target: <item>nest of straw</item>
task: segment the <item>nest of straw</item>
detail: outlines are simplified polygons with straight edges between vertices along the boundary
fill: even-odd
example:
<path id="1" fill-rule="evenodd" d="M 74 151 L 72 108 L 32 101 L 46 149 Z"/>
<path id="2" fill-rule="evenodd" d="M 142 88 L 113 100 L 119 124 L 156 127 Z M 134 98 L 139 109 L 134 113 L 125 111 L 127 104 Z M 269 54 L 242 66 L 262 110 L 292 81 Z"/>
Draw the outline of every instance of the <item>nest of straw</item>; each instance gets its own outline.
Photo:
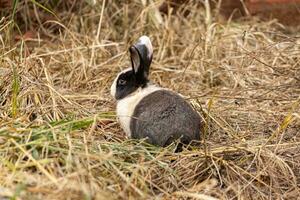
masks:
<path id="1" fill-rule="evenodd" d="M 43 23 L 38 16 L 50 14 L 37 4 L 21 0 L 17 7 L 15 15 L 19 29 L 12 23 L 10 12 L 0 22 L 0 156 L 0 198 L 29 199 L 234 199 L 297 199 L 300 194 L 300 113 L 299 105 L 300 83 L 300 38 L 298 32 L 289 32 L 275 20 L 263 22 L 255 19 L 221 22 L 217 20 L 219 14 L 213 10 L 206 10 L 192 3 L 186 5 L 183 10 L 189 9 L 189 14 L 183 17 L 179 11 L 176 15 L 161 16 L 157 9 L 159 1 L 140 1 L 120 2 L 107 0 L 93 4 L 93 1 L 58 1 L 52 10 L 57 16 Z M 185 148 L 180 152 L 175 152 L 176 143 L 164 148 L 155 147 L 140 141 L 127 139 L 115 118 L 115 103 L 109 95 L 110 86 L 118 71 L 129 66 L 128 47 L 142 34 L 150 35 L 154 48 L 154 58 L 151 70 L 151 79 L 158 84 L 183 94 L 205 120 L 202 138 L 199 144 Z M 34 32 L 30 37 L 15 40 L 19 30 Z M 42 1 L 45 7 L 50 6 L 47 1 Z"/>

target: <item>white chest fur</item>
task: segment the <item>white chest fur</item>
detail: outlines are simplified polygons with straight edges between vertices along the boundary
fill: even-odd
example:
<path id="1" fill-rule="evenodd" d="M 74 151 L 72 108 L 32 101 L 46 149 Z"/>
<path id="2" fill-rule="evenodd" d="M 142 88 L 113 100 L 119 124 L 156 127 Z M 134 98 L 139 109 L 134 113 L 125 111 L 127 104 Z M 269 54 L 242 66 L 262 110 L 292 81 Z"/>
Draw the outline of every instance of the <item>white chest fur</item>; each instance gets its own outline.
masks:
<path id="1" fill-rule="evenodd" d="M 143 89 L 139 89 L 135 92 L 127 97 L 126 97 L 122 99 L 117 102 L 117 116 L 122 128 L 123 128 L 124 131 L 129 138 L 131 137 L 130 122 L 135 108 L 138 103 L 146 96 L 153 92 L 159 90 L 160 90 L 164 89 L 153 85 L 151 85 Z"/>

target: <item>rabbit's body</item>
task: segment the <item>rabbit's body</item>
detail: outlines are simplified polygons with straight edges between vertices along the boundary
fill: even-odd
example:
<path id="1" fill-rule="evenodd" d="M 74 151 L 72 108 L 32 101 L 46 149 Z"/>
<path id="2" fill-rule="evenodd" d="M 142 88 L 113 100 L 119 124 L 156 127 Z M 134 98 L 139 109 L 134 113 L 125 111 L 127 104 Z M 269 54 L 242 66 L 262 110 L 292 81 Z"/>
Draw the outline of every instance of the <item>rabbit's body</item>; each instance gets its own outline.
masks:
<path id="1" fill-rule="evenodd" d="M 148 79 L 149 69 L 152 59 L 152 46 L 150 40 L 147 36 L 142 36 L 136 44 L 130 47 L 132 69 L 127 69 L 118 74 L 118 75 L 111 87 L 111 94 L 117 101 L 117 116 L 122 127 L 127 136 L 138 139 L 146 138 L 149 143 L 161 146 L 165 146 L 180 138 L 183 143 L 188 143 L 194 140 L 200 140 L 201 119 L 197 112 L 178 94 L 167 89 L 150 84 Z"/>
<path id="2" fill-rule="evenodd" d="M 130 122 L 130 126 L 131 136 L 134 138 L 143 138 L 148 137 L 147 141 L 152 144 L 163 146 L 168 145 L 175 140 L 181 138 L 182 143 L 188 143 L 193 140 L 200 140 L 200 124 L 201 120 L 199 115 L 192 108 L 182 97 L 175 93 L 167 90 L 158 90 L 151 93 L 144 98 L 136 105 L 132 116 Z"/>
<path id="3" fill-rule="evenodd" d="M 136 91 L 131 95 L 122 99 L 117 102 L 117 116 L 121 125 L 121 126 L 128 137 L 132 137 L 131 125 L 133 114 L 137 106 L 143 98 L 152 93 L 158 90 L 159 90 L 163 89 L 158 87 L 153 85 L 154 86 L 150 86 L 143 90 L 140 89 Z"/>

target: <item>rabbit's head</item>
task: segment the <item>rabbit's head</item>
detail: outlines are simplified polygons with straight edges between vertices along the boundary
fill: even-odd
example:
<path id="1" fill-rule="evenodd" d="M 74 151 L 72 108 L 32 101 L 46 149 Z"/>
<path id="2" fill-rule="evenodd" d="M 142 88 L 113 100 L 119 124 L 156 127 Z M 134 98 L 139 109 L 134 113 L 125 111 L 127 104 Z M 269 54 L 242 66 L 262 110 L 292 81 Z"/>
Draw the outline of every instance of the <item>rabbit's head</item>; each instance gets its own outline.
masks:
<path id="1" fill-rule="evenodd" d="M 141 36 L 137 42 L 129 48 L 130 55 L 131 61 L 131 68 L 126 69 L 119 73 L 115 79 L 111 87 L 111 95 L 117 100 L 123 99 L 134 92 L 139 88 L 146 88 L 149 81 L 148 78 L 150 65 L 152 60 L 153 50 L 151 42 L 148 36 Z"/>

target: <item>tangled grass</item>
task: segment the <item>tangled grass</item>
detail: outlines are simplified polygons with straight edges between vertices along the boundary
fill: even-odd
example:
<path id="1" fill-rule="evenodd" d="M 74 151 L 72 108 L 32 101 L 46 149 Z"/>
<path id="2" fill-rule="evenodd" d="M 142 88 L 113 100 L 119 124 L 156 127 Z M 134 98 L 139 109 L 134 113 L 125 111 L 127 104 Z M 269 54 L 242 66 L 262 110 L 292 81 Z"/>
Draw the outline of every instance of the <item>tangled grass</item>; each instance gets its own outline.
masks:
<path id="1" fill-rule="evenodd" d="M 9 15 L 0 20 L 0 121 L 0 199 L 298 199 L 300 194 L 300 111 L 299 107 L 300 83 L 300 34 L 289 32 L 274 20 L 265 22 L 255 19 L 221 22 L 217 20 L 218 13 L 189 3 L 184 9 L 189 9 L 189 15 L 184 17 L 180 14 L 165 16 L 159 16 L 156 6 L 159 2 L 145 4 L 141 1 L 120 2 L 107 0 L 92 5 L 82 1 L 66 1 L 66 9 L 55 8 L 57 18 L 42 23 L 39 17 L 43 12 L 36 4 L 20 3 L 16 15 L 22 19 L 18 30 L 35 30 L 34 37 L 13 40 L 18 33 Z M 127 139 L 115 119 L 115 103 L 109 95 L 110 85 L 118 72 L 129 65 L 127 49 L 142 34 L 149 35 L 153 42 L 154 56 L 151 72 L 152 80 L 163 87 L 167 87 L 184 95 L 200 113 L 205 121 L 202 139 L 199 145 L 191 146 L 179 153 L 175 153 L 176 143 L 164 148 L 152 146 L 140 141 Z M 30 10 L 34 11 L 34 16 L 26 15 Z"/>

